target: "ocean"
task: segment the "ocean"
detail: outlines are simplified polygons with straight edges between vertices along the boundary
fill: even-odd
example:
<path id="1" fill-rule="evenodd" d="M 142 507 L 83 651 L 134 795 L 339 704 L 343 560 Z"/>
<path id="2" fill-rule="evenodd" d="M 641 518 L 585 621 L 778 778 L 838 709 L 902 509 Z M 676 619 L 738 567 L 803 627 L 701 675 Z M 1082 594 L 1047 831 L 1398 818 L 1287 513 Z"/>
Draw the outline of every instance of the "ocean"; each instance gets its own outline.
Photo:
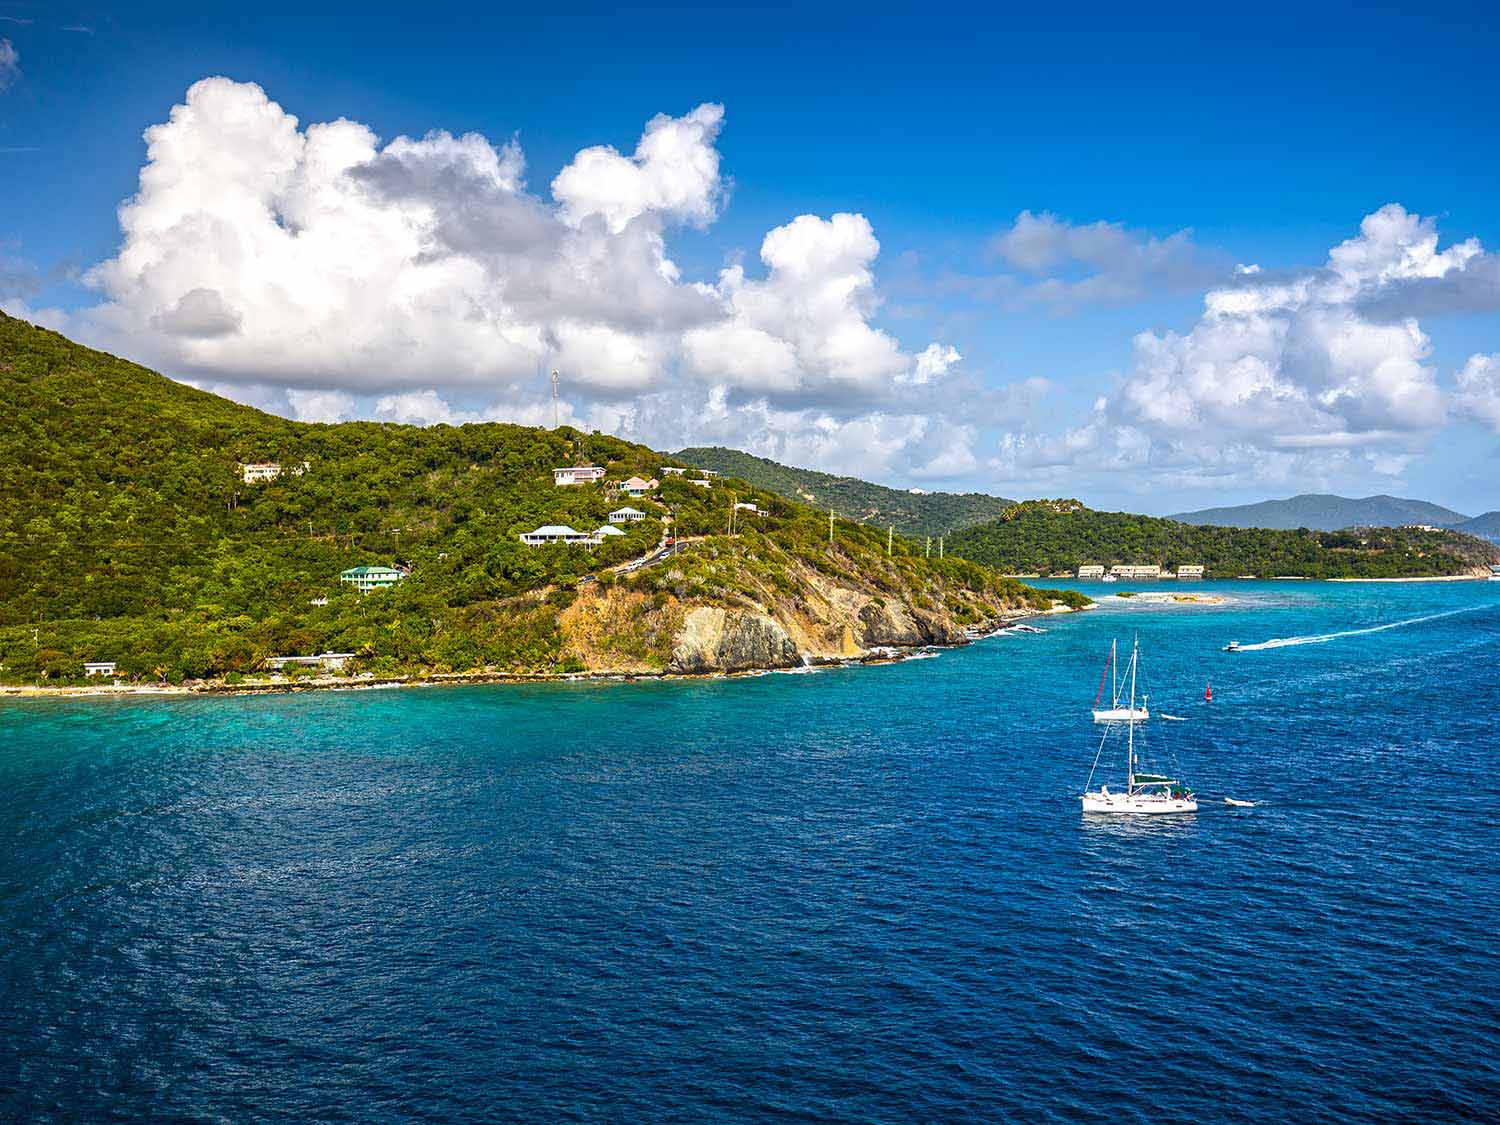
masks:
<path id="1" fill-rule="evenodd" d="M 226 698 L 0 701 L 0 1118 L 358 1121 L 1053 1120 L 1451 1121 L 1500 1115 L 1497 728 L 1500 711 L 1500 583 L 1213 582 L 1190 588 L 1231 598 L 1225 606 L 1148 607 L 1129 600 L 904 664 L 707 681 L 442 688 Z M 1186 720 L 1147 723 L 1147 741 L 1201 796 L 1197 815 L 1157 819 L 1085 818 L 1077 800 L 1100 745 L 1089 715 L 1110 641 L 1139 639 L 1151 708 Z M 1119 783 L 1108 747 L 1094 782 Z M 1225 794 L 1259 805 L 1230 811 Z"/>

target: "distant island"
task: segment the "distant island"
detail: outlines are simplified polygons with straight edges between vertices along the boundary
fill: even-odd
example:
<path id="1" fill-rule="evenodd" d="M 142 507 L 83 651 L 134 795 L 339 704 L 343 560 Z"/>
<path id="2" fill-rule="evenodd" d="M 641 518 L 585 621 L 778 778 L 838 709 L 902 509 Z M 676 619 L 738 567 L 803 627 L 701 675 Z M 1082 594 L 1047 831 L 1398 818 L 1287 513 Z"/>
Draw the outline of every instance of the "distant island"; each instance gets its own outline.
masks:
<path id="1" fill-rule="evenodd" d="M 1398 527 L 1408 525 L 1426 525 L 1446 528 L 1463 524 L 1469 517 L 1451 509 L 1425 501 L 1378 495 L 1355 499 L 1328 494 L 1302 494 L 1294 497 L 1235 506 L 1212 508 L 1178 514 L 1168 517 L 1183 523 L 1246 528 L 1338 530 L 1359 526 Z"/>
<path id="2" fill-rule="evenodd" d="M 1088 604 L 1077 593 L 1038 591 L 969 560 L 928 558 L 922 544 L 841 518 L 830 524 L 827 512 L 610 436 L 497 424 L 422 427 L 361 422 L 332 425 L 296 423 L 217 397 L 0 313 L 0 455 L 7 466 L 0 493 L 0 683 L 53 685 L 95 683 L 248 685 L 329 679 L 716 673 L 877 656 L 891 647 L 964 642 L 966 630 L 1021 615 Z"/>
<path id="3" fill-rule="evenodd" d="M 1181 567 L 1203 567 L 1205 577 L 1238 577 L 1383 578 L 1485 575 L 1492 564 L 1500 564 L 1500 547 L 1449 529 L 1409 527 L 1325 531 L 1219 527 L 1125 513 L 1092 511 L 1076 500 L 1040 500 L 1014 505 L 1000 519 L 960 531 L 947 540 L 947 552 L 1011 573 L 1074 576 L 1084 566 L 1138 566 L 1176 573 Z"/>
<path id="4" fill-rule="evenodd" d="M 940 536 L 968 526 L 997 518 L 1016 501 L 981 493 L 960 493 L 892 488 L 852 477 L 792 467 L 725 447 L 689 447 L 674 454 L 683 462 L 731 475 L 786 498 L 827 510 L 831 508 L 842 517 L 913 536 Z"/>

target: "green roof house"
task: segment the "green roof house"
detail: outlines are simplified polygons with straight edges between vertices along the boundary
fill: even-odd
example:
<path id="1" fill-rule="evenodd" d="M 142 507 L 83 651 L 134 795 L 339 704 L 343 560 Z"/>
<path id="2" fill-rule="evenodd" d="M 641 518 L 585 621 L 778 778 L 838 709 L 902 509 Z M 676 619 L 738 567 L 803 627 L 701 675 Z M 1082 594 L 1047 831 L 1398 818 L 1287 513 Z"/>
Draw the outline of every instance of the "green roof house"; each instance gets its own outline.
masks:
<path id="1" fill-rule="evenodd" d="M 383 566 L 360 566 L 343 571 L 340 577 L 341 582 L 353 585 L 361 594 L 393 585 L 406 577 L 408 573 L 404 568 L 395 568 Z"/>

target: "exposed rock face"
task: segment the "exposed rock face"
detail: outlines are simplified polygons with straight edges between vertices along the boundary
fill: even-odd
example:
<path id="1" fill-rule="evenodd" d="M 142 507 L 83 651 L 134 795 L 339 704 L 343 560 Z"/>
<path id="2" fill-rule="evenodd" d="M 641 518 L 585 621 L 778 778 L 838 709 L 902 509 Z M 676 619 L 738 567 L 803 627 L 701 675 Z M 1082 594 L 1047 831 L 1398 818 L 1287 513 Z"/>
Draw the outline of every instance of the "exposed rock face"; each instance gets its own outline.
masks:
<path id="1" fill-rule="evenodd" d="M 669 671 L 684 673 L 730 672 L 759 668 L 774 668 L 794 666 L 800 663 L 797 646 L 779 623 L 765 614 L 707 606 L 692 609 L 686 616 L 669 664 Z"/>
<path id="2" fill-rule="evenodd" d="M 862 627 L 862 640 L 865 646 L 912 646 L 957 643 L 962 637 L 961 630 L 945 622 L 913 610 L 903 604 L 870 600 L 858 611 L 858 619 Z"/>

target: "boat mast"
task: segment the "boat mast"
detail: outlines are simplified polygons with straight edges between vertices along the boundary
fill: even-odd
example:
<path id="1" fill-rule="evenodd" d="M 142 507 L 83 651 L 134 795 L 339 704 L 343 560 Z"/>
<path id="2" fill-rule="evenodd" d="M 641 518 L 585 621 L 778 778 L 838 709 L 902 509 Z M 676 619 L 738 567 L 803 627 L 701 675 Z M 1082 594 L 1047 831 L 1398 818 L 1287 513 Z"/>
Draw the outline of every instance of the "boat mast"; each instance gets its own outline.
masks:
<path id="1" fill-rule="evenodd" d="M 1133 645 L 1132 656 L 1130 668 L 1130 699 L 1128 717 L 1128 767 L 1127 792 L 1132 794 L 1135 788 L 1133 735 L 1136 718 L 1135 706 L 1136 694 L 1136 668 L 1138 657 L 1138 636 Z"/>

